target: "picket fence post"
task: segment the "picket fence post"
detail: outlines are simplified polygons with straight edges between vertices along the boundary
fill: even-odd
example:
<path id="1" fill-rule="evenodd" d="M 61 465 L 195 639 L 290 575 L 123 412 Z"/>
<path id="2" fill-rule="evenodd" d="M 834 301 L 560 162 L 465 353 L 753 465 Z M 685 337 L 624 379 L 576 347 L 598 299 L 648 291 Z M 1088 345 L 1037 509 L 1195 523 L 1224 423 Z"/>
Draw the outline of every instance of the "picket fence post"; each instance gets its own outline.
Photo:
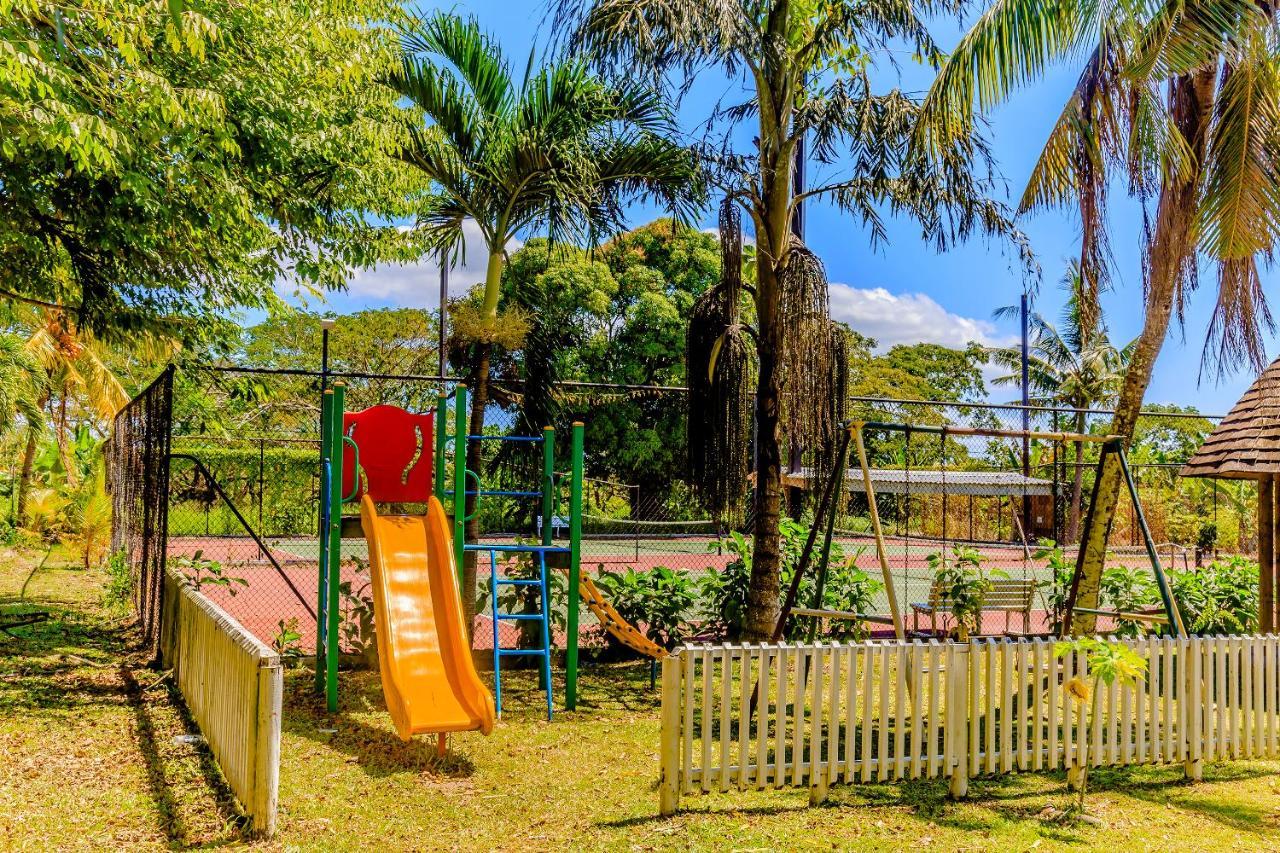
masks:
<path id="1" fill-rule="evenodd" d="M 660 814 L 664 816 L 673 814 L 679 806 L 680 796 L 680 727 L 682 667 L 686 656 L 683 650 L 678 650 L 662 659 L 660 773 Z"/>

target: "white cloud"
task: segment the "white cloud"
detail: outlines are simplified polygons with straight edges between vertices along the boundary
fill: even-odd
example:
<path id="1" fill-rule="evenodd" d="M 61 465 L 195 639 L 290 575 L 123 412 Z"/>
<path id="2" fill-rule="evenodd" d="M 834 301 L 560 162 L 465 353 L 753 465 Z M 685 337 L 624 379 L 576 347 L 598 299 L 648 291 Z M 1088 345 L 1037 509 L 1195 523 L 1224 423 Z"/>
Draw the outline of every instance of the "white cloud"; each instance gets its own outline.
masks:
<path id="1" fill-rule="evenodd" d="M 347 298 L 357 301 L 368 299 L 406 307 L 436 307 L 438 303 L 439 283 L 439 264 L 434 256 L 426 256 L 415 262 L 404 264 L 382 264 L 367 270 L 358 270 L 348 282 Z M 466 220 L 463 226 L 465 237 L 465 261 L 450 269 L 449 292 L 451 297 L 461 296 L 476 284 L 483 281 L 488 260 L 488 253 L 478 226 L 473 220 Z M 519 241 L 512 241 L 508 246 L 508 251 L 513 251 L 521 245 Z"/>
<path id="2" fill-rule="evenodd" d="M 830 307 L 832 317 L 875 339 L 882 350 L 897 344 L 934 343 L 960 349 L 972 341 L 987 345 L 1007 345 L 1014 342 L 1007 336 L 1001 335 L 992 322 L 951 313 L 929 296 L 922 293 L 893 294 L 884 288 L 857 288 L 843 283 L 831 283 L 830 288 Z"/>

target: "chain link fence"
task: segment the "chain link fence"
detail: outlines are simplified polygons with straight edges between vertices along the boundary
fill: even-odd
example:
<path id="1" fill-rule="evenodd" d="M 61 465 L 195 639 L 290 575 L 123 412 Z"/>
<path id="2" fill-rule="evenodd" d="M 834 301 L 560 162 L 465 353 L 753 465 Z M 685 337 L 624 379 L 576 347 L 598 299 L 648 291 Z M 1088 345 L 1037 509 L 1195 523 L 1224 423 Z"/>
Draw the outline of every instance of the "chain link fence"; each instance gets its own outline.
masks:
<path id="1" fill-rule="evenodd" d="M 314 649 L 319 546 L 319 374 L 306 371 L 227 370 L 180 373 L 174 394 L 171 481 L 167 486 L 168 559 L 257 635 L 286 655 Z M 699 511 L 685 476 L 684 390 L 566 382 L 556 394 L 557 470 L 553 539 L 567 540 L 569 424 L 581 419 L 586 430 L 582 571 L 609 576 L 618 591 L 664 570 L 688 580 L 676 594 L 698 596 L 685 612 L 686 622 L 708 624 L 722 616 L 729 575 L 740 578 L 750 521 L 735 530 Z M 866 434 L 870 467 L 917 480 L 878 497 L 899 599 L 905 604 L 927 601 L 932 573 L 929 556 L 961 545 L 976 549 L 990 566 L 1012 577 L 1044 580 L 1052 570 L 1040 541 L 1060 542 L 1061 560 L 1073 561 L 1080 521 L 1093 481 L 1098 445 L 1058 441 L 872 432 Z M 1183 480 L 1177 470 L 1218 422 L 1216 417 L 1170 408 L 1143 415 L 1129 455 L 1149 525 L 1167 566 L 1186 568 L 1219 552 L 1250 553 L 1256 546 L 1251 483 Z M 860 398 L 851 403 L 856 418 L 908 424 L 1105 433 L 1110 412 Z M 365 655 L 373 648 L 371 594 L 364 539 L 345 539 L 342 548 L 341 647 L 350 654 Z M 445 384 L 437 377 L 334 373 L 328 380 L 346 382 L 349 411 L 387 402 L 414 411 L 432 410 Z M 485 490 L 537 491 L 542 456 L 537 443 L 481 442 Z M 477 509 L 482 542 L 499 544 L 540 539 L 539 501 L 516 496 L 483 498 Z M 853 489 L 845 500 L 835 533 L 838 561 L 879 578 L 865 497 Z M 488 575 L 531 571 L 520 559 L 491 560 L 477 557 L 475 645 L 482 649 L 492 646 Z M 519 388 L 497 383 L 483 422 L 487 435 L 528 434 Z M 1141 567 L 1146 559 L 1134 511 L 1123 501 L 1110 538 L 1115 565 Z M 811 511 L 802 466 L 788 473 L 789 508 L 802 522 Z M 562 569 L 553 573 L 553 641 L 562 646 L 566 587 Z M 978 477 L 974 488 L 929 491 L 928 480 L 945 475 Z M 533 641 L 525 626 L 502 622 L 498 642 L 508 647 Z M 499 605 L 505 610 L 530 609 L 536 604 L 515 587 Z M 584 645 L 604 645 L 584 609 Z M 219 407 L 219 431 L 208 430 L 210 405 Z M 885 611 L 883 593 L 870 606 Z M 847 480 L 861 476 L 853 464 Z"/>
<path id="2" fill-rule="evenodd" d="M 161 600 L 164 578 L 169 479 L 169 462 L 174 372 L 171 366 L 115 416 L 110 442 L 106 446 L 106 485 L 112 501 L 112 525 L 111 548 L 113 559 L 124 559 L 130 570 L 132 601 L 141 628 L 144 647 L 153 654 L 157 651 L 160 636 Z"/>

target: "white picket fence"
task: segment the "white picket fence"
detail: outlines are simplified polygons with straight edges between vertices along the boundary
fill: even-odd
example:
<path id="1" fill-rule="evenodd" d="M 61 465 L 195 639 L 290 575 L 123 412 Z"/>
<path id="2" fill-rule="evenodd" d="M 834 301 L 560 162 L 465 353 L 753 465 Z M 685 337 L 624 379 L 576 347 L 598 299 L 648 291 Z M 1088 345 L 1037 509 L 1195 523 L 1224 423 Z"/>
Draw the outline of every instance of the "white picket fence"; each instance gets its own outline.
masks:
<path id="1" fill-rule="evenodd" d="M 189 584 L 172 569 L 166 577 L 162 620 L 161 655 L 163 664 L 173 669 L 176 682 L 192 715 L 230 787 L 252 821 L 255 834 L 273 836 L 276 827 L 283 677 L 280 656 Z"/>
<path id="2" fill-rule="evenodd" d="M 969 777 L 1077 767 L 1083 739 L 1088 766 L 1181 763 L 1197 778 L 1204 761 L 1228 758 L 1280 758 L 1280 638 L 1268 636 L 1125 640 L 1147 663 L 1147 676 L 1138 685 L 1103 688 L 1087 728 L 1081 725 L 1078 704 L 1062 687 L 1074 675 L 1088 676 L 1082 654 L 1056 658 L 1053 640 L 981 641 L 970 643 L 875 641 L 858 644 L 695 646 L 682 648 L 663 660 L 660 807 L 664 815 L 675 811 L 682 795 L 744 789 L 808 787 L 813 803 L 823 800 L 829 785 L 949 777 L 953 795 L 964 796 Z"/>

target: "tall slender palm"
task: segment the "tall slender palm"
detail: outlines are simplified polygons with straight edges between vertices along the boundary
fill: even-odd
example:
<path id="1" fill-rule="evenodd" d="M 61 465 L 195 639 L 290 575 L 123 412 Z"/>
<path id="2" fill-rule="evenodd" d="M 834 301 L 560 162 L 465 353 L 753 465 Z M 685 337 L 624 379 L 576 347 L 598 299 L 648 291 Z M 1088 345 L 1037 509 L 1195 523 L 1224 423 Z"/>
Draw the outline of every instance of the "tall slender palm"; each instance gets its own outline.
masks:
<path id="1" fill-rule="evenodd" d="M 1074 432 L 1083 434 L 1087 425 L 1086 410 L 1113 403 L 1121 386 L 1133 344 L 1119 350 L 1111 343 L 1101 312 L 1092 306 L 1076 261 L 1072 261 L 1060 284 L 1069 295 L 1057 325 L 1038 313 L 1031 313 L 1029 322 L 1032 338 L 1027 361 L 1031 405 L 1040 406 L 1063 406 L 1073 410 Z M 1075 460 L 1070 505 L 1064 541 L 1073 543 L 1078 539 L 1084 471 L 1084 442 L 1078 440 L 1074 445 Z M 994 348 L 989 353 L 993 363 L 1011 372 L 993 379 L 993 384 L 1000 386 L 1020 386 L 1022 361 L 1020 347 Z M 1020 309 L 1014 306 L 997 310 L 997 316 L 1008 316 Z"/>
<path id="2" fill-rule="evenodd" d="M 463 250 L 465 222 L 477 224 L 489 255 L 479 305 L 466 305 L 454 313 L 454 344 L 468 350 L 472 404 L 469 432 L 481 434 L 489 398 L 489 372 L 495 346 L 517 348 L 528 326 L 520 312 L 501 313 L 500 288 L 507 244 L 519 236 L 544 229 L 553 240 L 582 240 L 621 228 L 625 200 L 640 197 L 654 198 L 682 216 L 690 216 L 697 193 L 697 168 L 691 153 L 673 142 L 675 119 L 658 94 L 634 83 L 607 85 L 580 60 L 567 60 L 533 71 L 533 55 L 523 81 L 517 83 L 498 45 L 482 32 L 476 20 L 441 11 L 411 20 L 402 33 L 402 62 L 389 82 L 409 102 L 414 121 L 401 157 L 431 182 L 419 212 L 417 232 L 428 249 L 453 258 Z M 474 562 L 467 562 L 464 597 L 469 613 L 474 603 Z M 478 444 L 470 444 L 466 466 L 483 477 L 483 461 Z M 468 497 L 468 539 L 478 534 L 473 497 Z"/>
<path id="3" fill-rule="evenodd" d="M 797 208 L 807 199 L 825 199 L 846 212 L 877 242 L 885 238 L 885 210 L 919 221 L 925 241 L 940 248 L 974 233 L 1014 233 L 1002 207 L 990 200 L 987 147 L 977 134 L 958 135 L 928 156 L 910 143 L 919 105 L 897 88 L 874 92 L 868 65 L 877 58 L 909 48 L 928 63 L 941 58 L 920 17 L 936 5 L 928 0 L 558 0 L 557 22 L 565 40 L 619 75 L 646 75 L 679 86 L 705 67 L 719 68 L 748 92 L 743 103 L 723 105 L 712 117 L 703 150 L 718 183 L 752 223 L 756 247 L 755 288 L 743 289 L 754 300 L 756 328 L 738 336 L 739 246 L 728 234 L 726 276 L 720 306 L 703 306 L 724 331 L 709 336 L 690 328 L 691 363 L 698 343 L 711 355 L 702 363 L 688 365 L 691 383 L 732 357 L 737 366 L 753 351 L 754 368 L 728 370 L 750 399 L 691 411 L 690 440 L 696 480 L 744 480 L 749 450 L 739 418 L 722 416 L 726 409 L 752 412 L 756 438 L 752 577 L 744 634 L 754 640 L 772 634 L 779 610 L 782 444 L 814 447 L 829 438 L 831 382 L 841 337 L 829 331 L 826 283 L 819 263 L 791 233 Z M 797 151 L 807 136 L 812 157 L 827 166 L 829 180 L 797 191 L 794 182 Z M 740 152 L 735 143 L 755 136 L 749 150 Z M 718 493 L 730 491 L 729 484 L 714 484 Z M 736 229 L 736 212 L 725 220 Z"/>
<path id="4" fill-rule="evenodd" d="M 1138 198 L 1155 206 L 1144 226 L 1144 321 L 1119 393 L 1111 431 L 1131 440 L 1153 368 L 1173 318 L 1197 283 L 1198 258 L 1203 255 L 1217 267 L 1217 303 L 1205 342 L 1205 366 L 1222 370 L 1247 360 L 1260 369 L 1265 356 L 1261 329 L 1271 324 L 1258 271 L 1258 259 L 1268 257 L 1280 235 L 1280 175 L 1273 154 L 1280 108 L 1280 67 L 1275 36 L 1275 4 L 1250 0 L 996 0 L 970 29 L 943 66 L 926 99 L 921 137 L 941 145 L 973 125 L 975 108 L 985 110 L 1004 100 L 1014 89 L 1039 79 L 1051 64 L 1074 57 L 1087 57 L 1076 87 L 1050 135 L 1023 196 L 1022 209 L 1069 204 L 1079 210 L 1083 226 L 1081 268 L 1086 288 L 1095 293 L 1107 277 L 1107 190 L 1118 172 Z M 1122 474 L 1113 458 L 1100 474 L 1095 523 L 1081 549 L 1078 605 L 1096 608 L 1109 528 L 1121 494 Z M 1081 631 L 1093 631 L 1095 619 L 1087 615 L 1076 623 Z"/>

